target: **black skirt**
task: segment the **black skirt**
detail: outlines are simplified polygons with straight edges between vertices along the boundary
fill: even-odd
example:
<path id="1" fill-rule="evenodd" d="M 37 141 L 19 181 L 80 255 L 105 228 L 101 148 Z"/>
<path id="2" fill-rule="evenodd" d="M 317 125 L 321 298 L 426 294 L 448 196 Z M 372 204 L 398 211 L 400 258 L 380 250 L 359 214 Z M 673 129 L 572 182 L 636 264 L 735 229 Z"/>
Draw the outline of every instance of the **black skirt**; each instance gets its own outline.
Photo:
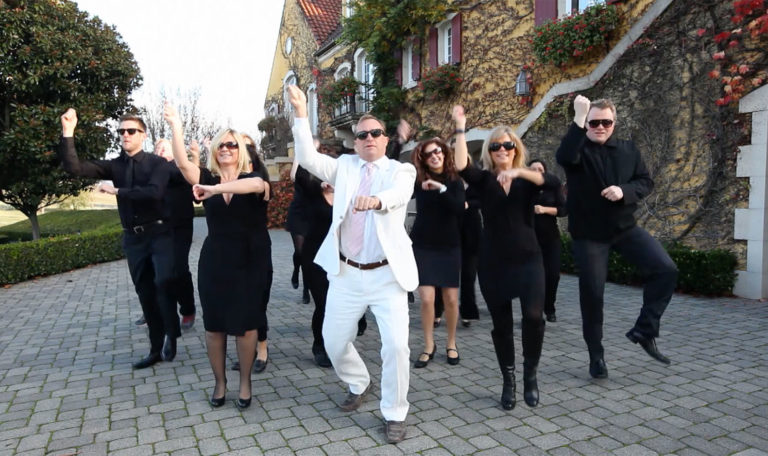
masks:
<path id="1" fill-rule="evenodd" d="M 417 265 L 419 277 L 419 285 L 450 288 L 458 288 L 460 283 L 461 251 L 460 247 L 434 249 L 413 246 L 413 250 Z"/>

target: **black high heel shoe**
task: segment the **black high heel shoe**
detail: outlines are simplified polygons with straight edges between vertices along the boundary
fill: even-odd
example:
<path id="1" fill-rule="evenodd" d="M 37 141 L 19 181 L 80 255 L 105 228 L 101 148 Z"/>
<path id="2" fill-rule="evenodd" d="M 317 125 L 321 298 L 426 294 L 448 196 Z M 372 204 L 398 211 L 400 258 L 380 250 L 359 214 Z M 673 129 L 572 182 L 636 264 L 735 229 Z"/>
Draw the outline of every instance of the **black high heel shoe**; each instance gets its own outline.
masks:
<path id="1" fill-rule="evenodd" d="M 433 347 L 433 351 L 430 353 L 426 352 L 422 352 L 418 359 L 414 362 L 414 368 L 422 368 L 427 366 L 432 359 L 433 359 L 436 352 L 436 343 Z M 429 358 L 427 360 L 423 360 L 419 359 L 424 355 L 425 355 Z"/>
<path id="2" fill-rule="evenodd" d="M 244 410 L 250 407 L 252 399 L 251 397 L 244 399 L 238 397 L 238 399 L 234 401 L 233 401 L 235 405 L 238 410 Z"/>
<path id="3" fill-rule="evenodd" d="M 214 387 L 214 392 L 211 396 L 209 400 L 210 405 L 216 408 L 223 406 L 225 402 L 226 398 L 226 382 L 224 383 L 225 387 L 225 390 L 224 395 L 218 398 L 214 396 L 215 392 L 215 388 Z"/>

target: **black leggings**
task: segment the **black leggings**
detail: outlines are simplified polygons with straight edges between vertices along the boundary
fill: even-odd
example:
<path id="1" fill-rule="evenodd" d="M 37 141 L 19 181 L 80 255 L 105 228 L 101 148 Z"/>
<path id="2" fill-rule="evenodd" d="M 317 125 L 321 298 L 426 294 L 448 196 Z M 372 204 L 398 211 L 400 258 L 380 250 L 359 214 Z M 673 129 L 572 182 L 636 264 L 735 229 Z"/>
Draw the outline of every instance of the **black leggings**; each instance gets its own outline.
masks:
<path id="1" fill-rule="evenodd" d="M 525 264 L 512 264 L 507 260 L 489 258 L 481 253 L 478 271 L 480 287 L 492 319 L 494 333 L 502 336 L 506 335 L 510 341 L 513 330 L 512 298 L 519 297 L 522 311 L 522 338 L 523 354 L 526 359 L 537 362 L 542 350 L 544 331 L 543 309 L 544 303 L 544 269 L 540 254 Z"/>
<path id="2" fill-rule="evenodd" d="M 545 276 L 545 288 L 544 311 L 547 315 L 556 314 L 555 302 L 560 278 L 561 260 L 561 243 L 559 238 L 545 241 L 540 239 L 539 243 L 542 253 Z"/>

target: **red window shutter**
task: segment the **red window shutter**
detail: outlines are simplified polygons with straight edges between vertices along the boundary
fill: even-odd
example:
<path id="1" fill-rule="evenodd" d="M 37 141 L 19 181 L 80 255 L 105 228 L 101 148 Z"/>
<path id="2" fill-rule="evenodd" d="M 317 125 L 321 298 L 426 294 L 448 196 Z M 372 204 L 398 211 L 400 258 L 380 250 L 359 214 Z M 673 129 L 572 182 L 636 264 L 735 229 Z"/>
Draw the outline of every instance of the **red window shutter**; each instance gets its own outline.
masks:
<path id="1" fill-rule="evenodd" d="M 461 40 L 462 34 L 462 21 L 461 14 L 459 13 L 452 18 L 451 32 L 452 34 L 452 48 L 451 63 L 455 64 L 461 62 L 462 48 L 461 50 L 462 44 Z"/>
<path id="2" fill-rule="evenodd" d="M 419 39 L 413 39 L 412 56 L 412 80 L 416 81 L 420 79 L 421 69 L 421 44 Z"/>
<path id="3" fill-rule="evenodd" d="M 431 28 L 429 32 L 428 44 L 429 54 L 429 64 L 430 68 L 436 68 L 438 65 L 438 32 L 436 28 Z"/>
<path id="4" fill-rule="evenodd" d="M 549 20 L 553 20 L 557 18 L 557 2 L 553 0 L 535 0 L 534 13 L 535 11 L 535 25 L 537 26 Z"/>
<path id="5" fill-rule="evenodd" d="M 398 86 L 402 86 L 402 69 L 403 71 L 402 64 L 402 49 L 397 49 L 394 54 L 394 57 L 397 63 L 395 73 L 395 79 Z"/>

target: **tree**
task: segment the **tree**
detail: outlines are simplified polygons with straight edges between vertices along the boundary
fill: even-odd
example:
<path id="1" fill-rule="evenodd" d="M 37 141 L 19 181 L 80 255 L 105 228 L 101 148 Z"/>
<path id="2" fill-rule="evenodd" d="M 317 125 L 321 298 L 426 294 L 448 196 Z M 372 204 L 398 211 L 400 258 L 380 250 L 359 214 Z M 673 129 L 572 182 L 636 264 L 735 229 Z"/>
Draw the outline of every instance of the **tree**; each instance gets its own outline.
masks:
<path id="1" fill-rule="evenodd" d="M 189 144 L 193 139 L 202 143 L 204 138 L 213 138 L 222 128 L 212 121 L 206 118 L 200 111 L 199 105 L 200 93 L 199 89 L 184 91 L 178 90 L 174 95 L 170 96 L 162 88 L 157 97 L 150 100 L 139 109 L 148 129 L 148 135 L 153 144 L 158 140 L 163 138 L 170 139 L 171 131 L 163 117 L 163 107 L 166 100 L 170 101 L 177 109 L 182 122 L 185 138 L 185 143 Z M 205 150 L 201 150 L 201 162 L 205 162 Z"/>
<path id="2" fill-rule="evenodd" d="M 40 236 L 36 214 L 39 210 L 78 193 L 93 182 L 85 179 L 73 179 L 61 170 L 55 152 L 60 134 L 59 116 L 69 107 L 77 108 L 79 120 L 77 132 L 78 153 L 83 160 L 103 157 L 105 151 L 117 144 L 117 138 L 110 134 L 105 125 L 108 119 L 113 119 L 126 112 L 131 106 L 130 93 L 142 83 L 139 68 L 130 50 L 113 27 L 80 11 L 73 2 L 54 0 L 19 0 L 0 4 L 0 199 L 25 214 L 30 220 L 34 240 Z"/>

